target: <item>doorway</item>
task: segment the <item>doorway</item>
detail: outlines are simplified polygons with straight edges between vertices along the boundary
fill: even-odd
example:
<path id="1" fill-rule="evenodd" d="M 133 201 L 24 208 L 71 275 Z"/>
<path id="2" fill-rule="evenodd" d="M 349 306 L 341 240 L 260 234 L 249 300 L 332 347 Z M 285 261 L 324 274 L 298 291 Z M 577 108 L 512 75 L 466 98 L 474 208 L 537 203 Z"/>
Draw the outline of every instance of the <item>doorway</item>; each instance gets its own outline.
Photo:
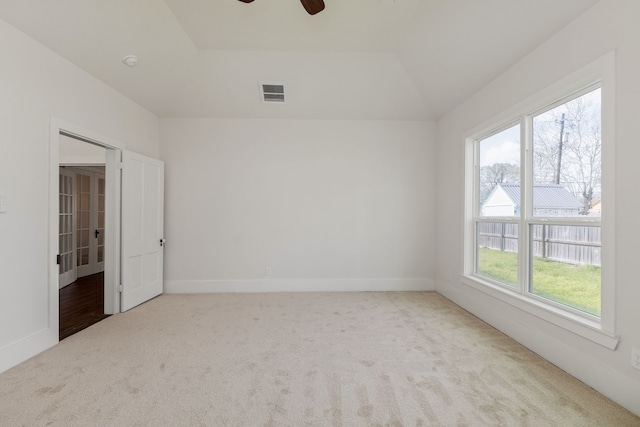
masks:
<path id="1" fill-rule="evenodd" d="M 59 290 L 59 339 L 60 341 L 106 318 L 111 314 L 104 314 L 104 272 L 94 274 L 80 278 L 72 283 Z"/>
<path id="2" fill-rule="evenodd" d="M 59 227 L 59 341 L 106 318 L 104 301 L 105 293 L 104 278 L 106 193 L 105 176 L 106 148 L 60 133 L 59 140 L 59 212 L 60 216 Z"/>
<path id="3" fill-rule="evenodd" d="M 162 161 L 126 150 L 120 142 L 85 128 L 51 117 L 50 151 L 49 280 L 49 298 L 47 334 L 52 345 L 59 341 L 60 309 L 59 292 L 62 257 L 66 254 L 71 254 L 71 265 L 77 266 L 78 248 L 82 257 L 84 248 L 77 244 L 77 231 L 73 226 L 65 227 L 73 233 L 69 239 L 69 232 L 60 234 L 62 217 L 69 214 L 67 210 L 61 214 L 60 206 L 65 200 L 65 194 L 61 194 L 60 164 L 88 167 L 97 165 L 89 153 L 75 153 L 71 159 L 65 157 L 60 148 L 69 137 L 75 143 L 80 141 L 85 149 L 101 148 L 104 167 L 104 228 L 89 228 L 89 239 L 104 236 L 102 258 L 104 264 L 103 283 L 103 314 L 108 315 L 126 311 L 163 293 L 163 264 L 165 239 L 163 233 L 164 165 Z M 67 242 L 67 246 L 61 244 L 62 239 Z"/>

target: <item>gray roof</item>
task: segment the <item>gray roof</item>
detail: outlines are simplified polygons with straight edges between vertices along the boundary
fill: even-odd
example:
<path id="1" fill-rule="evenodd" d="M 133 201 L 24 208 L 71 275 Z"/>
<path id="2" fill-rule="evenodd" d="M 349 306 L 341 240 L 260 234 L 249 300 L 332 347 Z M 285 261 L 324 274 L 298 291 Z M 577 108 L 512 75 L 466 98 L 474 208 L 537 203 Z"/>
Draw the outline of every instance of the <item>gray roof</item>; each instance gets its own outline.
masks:
<path id="1" fill-rule="evenodd" d="M 566 188 L 561 185 L 555 184 L 534 184 L 533 189 L 533 204 L 535 208 L 582 208 L 583 204 L 572 195 Z M 520 205 L 520 184 L 499 183 L 499 185 L 516 205 Z"/>

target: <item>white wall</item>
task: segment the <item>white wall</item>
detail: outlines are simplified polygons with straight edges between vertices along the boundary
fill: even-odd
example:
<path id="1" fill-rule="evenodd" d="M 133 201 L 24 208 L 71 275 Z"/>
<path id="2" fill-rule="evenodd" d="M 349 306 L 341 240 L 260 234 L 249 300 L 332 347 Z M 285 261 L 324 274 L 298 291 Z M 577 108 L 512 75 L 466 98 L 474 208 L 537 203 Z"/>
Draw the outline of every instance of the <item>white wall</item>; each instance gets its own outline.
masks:
<path id="1" fill-rule="evenodd" d="M 49 174 L 50 118 L 54 117 L 119 141 L 129 149 L 153 156 L 158 154 L 158 119 L 64 59 L 53 53 L 4 22 L 0 21 L 0 125 L 3 134 L 0 140 L 0 195 L 7 196 L 8 212 L 0 215 L 0 372 L 56 343 L 58 335 L 57 325 L 50 324 L 48 271 L 52 254 L 48 254 L 49 222 Z"/>
<path id="2" fill-rule="evenodd" d="M 562 368 L 636 413 L 640 414 L 640 372 L 630 367 L 631 351 L 633 347 L 640 349 L 640 290 L 637 263 L 640 229 L 637 225 L 640 199 L 635 196 L 637 184 L 637 164 L 640 157 L 640 146 L 637 142 L 640 134 L 640 122 L 637 118 L 640 107 L 640 51 L 638 43 L 640 39 L 640 2 L 633 0 L 606 0 L 600 2 L 575 21 L 521 60 L 483 89 L 440 120 L 438 124 L 438 182 L 437 211 L 437 291 L 523 343 Z M 464 133 L 613 49 L 617 49 L 616 60 L 616 199 L 615 213 L 616 233 L 616 332 L 621 338 L 617 351 L 609 350 L 505 304 L 462 284 L 458 276 L 463 272 L 462 259 L 464 148 Z"/>
<path id="3" fill-rule="evenodd" d="M 95 164 L 100 165 L 104 165 L 106 161 L 106 149 L 103 147 L 95 145 L 64 135 L 60 135 L 59 140 L 59 163 L 64 164 L 87 165 L 91 165 Z"/>
<path id="4" fill-rule="evenodd" d="M 165 263 L 166 290 L 170 292 L 357 290 L 432 288 L 434 268 L 435 125 L 427 122 L 408 122 L 230 119 L 162 119 L 161 124 L 161 158 L 166 161 L 166 188 L 165 221 L 167 241 Z M 272 268 L 272 277 L 265 276 L 265 267 Z"/>

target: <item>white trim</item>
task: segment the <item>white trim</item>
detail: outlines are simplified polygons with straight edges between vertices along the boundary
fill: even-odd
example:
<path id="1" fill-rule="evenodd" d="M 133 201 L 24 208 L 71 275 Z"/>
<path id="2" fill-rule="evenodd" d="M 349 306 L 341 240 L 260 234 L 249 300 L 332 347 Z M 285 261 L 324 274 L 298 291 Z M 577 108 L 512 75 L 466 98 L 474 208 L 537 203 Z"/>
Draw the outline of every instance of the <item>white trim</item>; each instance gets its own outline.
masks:
<path id="1" fill-rule="evenodd" d="M 547 304 L 541 300 L 531 298 L 502 286 L 497 285 L 474 276 L 462 275 L 460 279 L 462 283 L 513 306 L 519 309 L 546 321 L 563 328 L 611 350 L 615 350 L 620 340 L 621 339 L 600 329 L 600 323 L 572 313 L 570 311 L 561 309 L 551 304 Z"/>
<path id="2" fill-rule="evenodd" d="M 615 133 L 615 52 L 611 52 L 525 100 L 475 127 L 465 134 L 465 184 L 463 250 L 464 258 L 461 282 L 500 300 L 614 351 L 619 341 L 615 334 L 615 244 L 614 240 L 615 232 L 614 211 L 615 201 Z M 526 226 L 533 223 L 548 223 L 549 218 L 535 218 L 523 209 L 519 218 L 520 223 L 518 287 L 517 291 L 493 284 L 475 275 L 475 221 L 488 219 L 494 222 L 497 218 L 475 217 L 478 193 L 476 178 L 477 166 L 476 141 L 512 124 L 517 117 L 522 121 L 521 135 L 527 133 L 533 115 L 569 98 L 579 96 L 588 90 L 592 90 L 597 83 L 601 88 L 602 97 L 603 183 L 603 195 L 607 199 L 606 214 L 599 220 L 584 218 L 552 219 L 552 223 L 601 226 L 603 231 L 601 313 L 600 319 L 580 315 L 571 310 L 528 295 L 524 287 L 529 273 L 527 254 L 528 243 Z M 526 174 L 520 178 L 525 189 L 521 194 L 521 204 L 525 209 L 532 196 L 527 183 L 532 181 L 531 167 L 526 167 L 530 159 L 530 147 L 526 146 L 521 152 L 521 165 Z M 520 143 L 527 143 L 526 137 Z"/>
<path id="3" fill-rule="evenodd" d="M 0 372 L 3 372 L 21 363 L 31 357 L 57 344 L 58 342 L 58 330 L 56 325 L 55 336 L 51 333 L 52 328 L 48 327 L 40 330 L 30 335 L 8 344 L 0 349 Z"/>
<path id="4" fill-rule="evenodd" d="M 117 166 L 120 160 L 120 153 L 124 146 L 123 143 L 93 131 L 51 116 L 50 121 L 50 198 L 56 197 L 50 200 L 49 245 L 49 281 L 50 285 L 49 302 L 49 327 L 58 342 L 59 307 L 58 298 L 58 290 L 52 291 L 52 284 L 58 285 L 58 280 L 54 279 L 52 271 L 57 274 L 57 266 L 55 259 L 58 252 L 58 241 L 54 234 L 58 228 L 58 220 L 53 218 L 54 212 L 57 217 L 58 205 L 58 198 L 57 194 L 58 180 L 57 173 L 60 159 L 59 152 L 59 137 L 61 133 L 105 148 L 105 182 L 106 190 L 105 231 L 105 267 L 105 313 L 111 314 L 120 313 L 118 285 L 120 281 L 120 193 L 121 189 L 120 172 Z"/>
<path id="5" fill-rule="evenodd" d="M 601 269 L 602 283 L 616 284 L 615 269 L 615 247 L 616 223 L 614 214 L 616 191 L 615 181 L 616 171 L 615 157 L 616 149 L 616 136 L 615 132 L 616 124 L 615 97 L 616 93 L 615 84 L 615 51 L 605 56 L 605 62 L 602 67 L 601 78 L 602 98 L 601 102 L 602 114 L 602 123 L 601 136 L 607 148 L 602 151 L 602 170 L 607 172 L 602 175 L 602 193 L 606 202 L 601 218 L 602 229 L 601 240 L 602 247 L 607 249 L 602 251 L 601 256 L 602 271 Z M 613 334 L 616 330 L 615 323 L 615 285 L 606 287 L 607 292 L 602 292 L 601 303 L 601 328 Z"/>
<path id="6" fill-rule="evenodd" d="M 386 278 L 384 279 L 271 279 L 205 280 L 177 280 L 165 282 L 165 293 L 173 294 L 182 293 L 251 293 L 292 292 L 352 292 L 375 291 L 435 291 L 434 279 L 430 278 Z"/>
<path id="7" fill-rule="evenodd" d="M 114 230 L 114 232 L 105 232 L 105 252 L 104 256 L 105 278 L 105 283 L 110 283 L 110 286 L 105 286 L 104 301 L 104 306 L 105 314 L 115 314 L 120 312 L 120 294 L 119 290 L 120 282 L 121 220 L 121 171 L 118 166 L 121 160 L 122 150 L 108 150 L 107 149 L 105 158 L 105 188 L 111 190 L 115 189 L 118 191 L 106 191 L 105 198 L 105 230 Z"/>
<path id="8" fill-rule="evenodd" d="M 46 264 L 48 267 L 48 274 L 49 278 L 48 287 L 48 300 L 47 329 L 31 336 L 44 335 L 42 342 L 43 346 L 38 352 L 43 350 L 59 342 L 59 269 L 56 260 L 59 250 L 59 134 L 59 128 L 55 119 L 51 118 L 50 122 L 49 155 L 49 207 L 48 248 Z"/>
<path id="9" fill-rule="evenodd" d="M 72 166 L 76 167 L 89 166 L 100 166 L 104 165 L 104 161 L 99 161 L 92 157 L 77 157 L 70 161 L 65 161 L 60 163 L 61 166 Z"/>
<path id="10" fill-rule="evenodd" d="M 58 131 L 81 140 L 95 144 L 106 148 L 117 149 L 124 149 L 126 144 L 101 134 L 74 124 L 62 120 L 55 117 L 51 117 L 51 127 L 57 129 Z"/>

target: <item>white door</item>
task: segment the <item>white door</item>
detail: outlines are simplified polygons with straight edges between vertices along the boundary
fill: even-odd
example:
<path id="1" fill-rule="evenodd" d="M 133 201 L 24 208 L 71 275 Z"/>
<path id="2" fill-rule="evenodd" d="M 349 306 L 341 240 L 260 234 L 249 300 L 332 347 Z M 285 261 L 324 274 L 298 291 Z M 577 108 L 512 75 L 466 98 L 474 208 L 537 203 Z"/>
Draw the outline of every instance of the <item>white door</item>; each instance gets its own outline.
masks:
<path id="1" fill-rule="evenodd" d="M 77 274 L 78 278 L 98 273 L 104 271 L 104 245 L 105 235 L 104 231 L 105 209 L 105 178 L 103 173 L 90 172 L 85 170 L 73 169 L 76 174 L 76 230 L 77 240 L 76 244 Z"/>
<path id="2" fill-rule="evenodd" d="M 126 311 L 162 293 L 163 289 L 163 213 L 164 191 L 164 162 L 127 151 L 123 151 L 122 168 L 122 259 L 121 272 L 122 278 L 121 311 Z"/>
<path id="3" fill-rule="evenodd" d="M 77 272 L 75 264 L 75 257 L 74 238 L 75 234 L 74 219 L 74 207 L 75 177 L 74 173 L 61 168 L 59 174 L 59 277 L 59 289 L 74 282 L 77 277 Z"/>

